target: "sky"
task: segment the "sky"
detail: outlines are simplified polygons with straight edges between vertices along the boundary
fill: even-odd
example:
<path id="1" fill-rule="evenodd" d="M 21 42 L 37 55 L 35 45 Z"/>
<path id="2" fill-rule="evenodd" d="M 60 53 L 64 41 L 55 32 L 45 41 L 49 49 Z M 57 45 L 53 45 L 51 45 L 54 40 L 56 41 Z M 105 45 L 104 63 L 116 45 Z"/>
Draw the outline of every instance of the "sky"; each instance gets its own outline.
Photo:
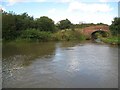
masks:
<path id="1" fill-rule="evenodd" d="M 0 0 L 0 8 L 7 12 L 12 11 L 16 13 L 17 14 L 21 14 L 25 12 L 27 12 L 29 15 L 35 17 L 33 18 L 38 18 L 42 16 L 47 16 L 55 21 L 55 23 L 56 23 L 61 20 L 68 18 L 72 23 L 77 24 L 82 23 L 80 22 L 87 23 L 103 23 L 111 25 L 110 24 L 114 17 L 118 17 L 118 1 L 120 0 L 4 0 Z"/>

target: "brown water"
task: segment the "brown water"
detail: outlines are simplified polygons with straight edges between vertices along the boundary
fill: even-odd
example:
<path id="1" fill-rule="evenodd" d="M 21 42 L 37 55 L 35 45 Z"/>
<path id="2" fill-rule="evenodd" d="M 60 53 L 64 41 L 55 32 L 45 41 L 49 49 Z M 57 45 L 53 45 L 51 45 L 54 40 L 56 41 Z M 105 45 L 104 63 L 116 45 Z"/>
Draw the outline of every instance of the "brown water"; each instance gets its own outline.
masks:
<path id="1" fill-rule="evenodd" d="M 3 88 L 117 88 L 118 86 L 118 48 L 116 47 L 112 47 L 108 45 L 103 45 L 91 43 L 86 43 L 66 42 L 57 42 L 59 43 L 51 42 L 48 42 L 44 43 L 25 43 L 3 44 L 3 64 L 2 62 L 3 70 Z"/>

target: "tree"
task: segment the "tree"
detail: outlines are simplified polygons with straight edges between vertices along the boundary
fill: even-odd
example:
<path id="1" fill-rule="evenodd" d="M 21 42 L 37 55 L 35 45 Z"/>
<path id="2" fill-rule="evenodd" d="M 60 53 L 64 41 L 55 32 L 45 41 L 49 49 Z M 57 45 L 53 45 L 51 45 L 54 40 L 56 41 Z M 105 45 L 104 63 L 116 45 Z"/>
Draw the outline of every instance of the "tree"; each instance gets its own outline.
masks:
<path id="1" fill-rule="evenodd" d="M 17 30 L 21 31 L 19 30 L 25 30 L 30 28 L 34 28 L 34 21 L 33 17 L 30 16 L 26 13 L 24 13 L 20 15 L 16 15 L 16 24 Z"/>
<path id="2" fill-rule="evenodd" d="M 27 15 L 29 14 L 25 13 L 24 13 L 20 15 L 18 15 L 12 12 L 6 13 L 8 12 L 2 12 L 2 38 L 6 40 L 11 40 L 17 38 L 19 35 L 20 37 L 20 34 L 22 31 L 30 28 L 34 28 L 34 21 L 33 17 Z"/>
<path id="3" fill-rule="evenodd" d="M 72 24 L 68 19 L 63 20 L 59 21 L 57 25 L 59 29 L 67 29 L 71 28 Z"/>
<path id="4" fill-rule="evenodd" d="M 54 32 L 55 30 L 55 25 L 53 20 L 45 16 L 43 16 L 39 18 L 36 20 L 36 28 L 42 31 L 47 31 Z"/>
<path id="5" fill-rule="evenodd" d="M 2 38 L 8 40 L 9 39 L 13 39 L 17 37 L 16 25 L 14 24 L 16 24 L 15 21 L 15 15 L 14 15 L 10 13 L 3 12 L 2 15 Z"/>
<path id="6" fill-rule="evenodd" d="M 114 20 L 113 20 L 111 25 L 110 26 L 110 30 L 112 34 L 112 35 L 116 35 L 120 34 L 120 17 L 115 17 Z"/>

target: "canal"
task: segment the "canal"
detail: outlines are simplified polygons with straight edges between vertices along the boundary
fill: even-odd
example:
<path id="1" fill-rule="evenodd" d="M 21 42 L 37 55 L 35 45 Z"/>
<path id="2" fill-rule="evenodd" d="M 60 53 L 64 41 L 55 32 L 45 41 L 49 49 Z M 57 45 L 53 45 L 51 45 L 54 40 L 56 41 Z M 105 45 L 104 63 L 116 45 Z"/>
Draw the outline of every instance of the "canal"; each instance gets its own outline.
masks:
<path id="1" fill-rule="evenodd" d="M 42 43 L 21 43 L 3 44 L 3 57 L 2 62 L 3 88 L 117 88 L 118 86 L 118 48 L 113 46 L 103 44 L 89 43 L 68 42 L 56 42 L 58 43 L 52 42 L 46 42 Z"/>

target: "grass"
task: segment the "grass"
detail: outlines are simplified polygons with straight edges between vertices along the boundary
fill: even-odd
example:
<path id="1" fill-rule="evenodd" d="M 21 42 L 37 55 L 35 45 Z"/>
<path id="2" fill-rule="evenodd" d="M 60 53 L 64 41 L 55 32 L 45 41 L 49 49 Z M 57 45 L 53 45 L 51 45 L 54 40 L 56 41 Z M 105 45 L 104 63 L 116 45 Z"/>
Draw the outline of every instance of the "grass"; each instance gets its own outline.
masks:
<path id="1" fill-rule="evenodd" d="M 59 41 L 82 41 L 86 39 L 84 35 L 82 35 L 79 31 L 75 30 L 63 30 L 59 31 L 53 34 L 52 36 L 52 40 Z"/>
<path id="2" fill-rule="evenodd" d="M 113 44 L 120 44 L 120 37 L 114 36 L 110 36 L 112 37 L 105 38 L 101 38 L 102 41 L 106 43 Z"/>

